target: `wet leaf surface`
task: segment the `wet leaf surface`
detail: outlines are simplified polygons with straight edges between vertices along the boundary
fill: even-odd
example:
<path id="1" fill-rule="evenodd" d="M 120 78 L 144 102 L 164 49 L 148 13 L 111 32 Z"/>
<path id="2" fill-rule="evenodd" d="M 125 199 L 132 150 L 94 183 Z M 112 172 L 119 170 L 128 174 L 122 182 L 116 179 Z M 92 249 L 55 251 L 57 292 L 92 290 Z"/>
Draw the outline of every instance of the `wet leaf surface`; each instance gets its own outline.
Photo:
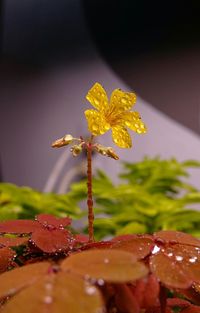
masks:
<path id="1" fill-rule="evenodd" d="M 36 230 L 40 228 L 41 228 L 40 224 L 34 221 L 30 220 L 9 220 L 11 221 L 1 222 L 0 225 L 0 233 L 20 234 L 27 234 L 31 233 Z"/>
<path id="2" fill-rule="evenodd" d="M 31 238 L 31 242 L 33 243 L 39 248 L 43 251 L 47 253 L 53 253 L 57 251 L 61 252 L 61 251 L 66 249 L 70 247 L 70 242 L 69 233 L 65 230 L 60 230 L 56 229 L 50 231 L 46 229 L 40 229 L 32 234 Z"/>
<path id="3" fill-rule="evenodd" d="M 36 216 L 36 220 L 44 226 L 48 226 L 49 225 L 57 227 L 55 228 L 60 228 L 68 226 L 71 224 L 71 219 L 67 217 L 63 218 L 56 218 L 55 216 L 48 214 L 40 214 Z"/>
<path id="4" fill-rule="evenodd" d="M 181 232 L 175 231 L 171 231 L 167 230 L 165 231 L 161 231 L 154 233 L 154 237 L 157 239 L 159 239 L 163 240 L 167 243 L 172 243 L 177 244 L 175 243 L 190 245 L 197 247 L 200 247 L 200 240 L 192 236 L 192 235 Z"/>
<path id="5" fill-rule="evenodd" d="M 59 273 L 56 275 L 51 274 L 45 277 L 35 283 L 29 287 L 23 290 L 16 296 L 9 301 L 3 308 L 2 313 L 44 313 L 48 312 L 55 313 L 79 313 L 77 312 L 86 313 L 103 312 L 103 302 L 100 293 L 96 287 L 84 282 L 80 277 L 69 273 Z"/>
<path id="6" fill-rule="evenodd" d="M 42 263 L 37 263 L 25 266 L 11 270 L 0 275 L 0 298 L 7 296 L 12 295 L 16 293 L 21 289 L 27 286 L 32 284 L 43 276 L 43 275 L 47 274 L 48 270 L 50 267 L 50 263 L 46 262 L 40 262 Z M 3 248 L 6 249 L 8 248 Z"/>
<path id="7" fill-rule="evenodd" d="M 72 255 L 64 261 L 61 266 L 65 270 L 70 270 L 70 271 L 89 278 L 100 279 L 105 280 L 111 282 L 125 282 L 135 280 L 145 276 L 148 272 L 147 267 L 143 263 L 137 262 L 135 258 L 132 253 L 127 252 L 118 250 L 105 250 L 101 249 L 99 250 L 91 250 L 85 251 L 81 253 L 77 253 Z"/>
<path id="8" fill-rule="evenodd" d="M 8 237 L 2 237 L 4 236 L 0 237 L 0 246 L 9 247 L 19 246 L 27 243 L 29 238 L 25 237 L 20 237 L 22 238 L 18 237 L 14 238 Z"/>
<path id="9" fill-rule="evenodd" d="M 190 287 L 193 282 L 200 282 L 200 253 L 199 248 L 196 247 L 177 244 L 172 247 L 163 248 L 157 253 L 153 254 L 150 258 L 150 268 L 152 272 L 156 275 L 161 282 L 167 286 L 170 286 L 176 288 L 181 288 L 185 289 Z"/>
<path id="10" fill-rule="evenodd" d="M 0 251 L 0 273 L 2 273 L 7 270 L 7 269 L 11 263 L 14 258 L 15 254 L 15 252 L 9 248 L 7 247 L 3 248 L 1 248 Z"/>
<path id="11" fill-rule="evenodd" d="M 200 308 L 197 306 L 195 306 L 191 305 L 191 306 L 182 310 L 181 313 L 200 313 Z"/>
<path id="12" fill-rule="evenodd" d="M 111 249 L 116 249 L 123 250 L 128 252 L 132 252 L 135 257 L 139 260 L 140 259 L 142 259 L 148 255 L 151 251 L 153 246 L 153 242 L 151 239 L 147 238 L 133 238 L 133 239 L 114 242 L 112 246 L 111 245 Z"/>

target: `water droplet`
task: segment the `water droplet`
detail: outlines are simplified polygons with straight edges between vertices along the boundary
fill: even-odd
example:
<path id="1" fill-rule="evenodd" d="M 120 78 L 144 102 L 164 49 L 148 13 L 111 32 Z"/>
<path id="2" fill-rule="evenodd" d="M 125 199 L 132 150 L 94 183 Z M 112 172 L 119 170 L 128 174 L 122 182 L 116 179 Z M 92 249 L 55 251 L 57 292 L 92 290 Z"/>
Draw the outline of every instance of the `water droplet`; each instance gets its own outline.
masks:
<path id="1" fill-rule="evenodd" d="M 52 290 L 53 287 L 52 284 L 49 283 L 45 284 L 46 291 L 47 289 L 48 291 Z"/>
<path id="2" fill-rule="evenodd" d="M 44 303 L 46 304 L 50 304 L 54 301 L 53 300 L 51 296 L 45 296 L 44 299 Z"/>
<path id="3" fill-rule="evenodd" d="M 97 106 L 99 104 L 99 100 L 95 99 L 94 98 L 94 102 Z"/>
<path id="4" fill-rule="evenodd" d="M 197 257 L 195 256 L 190 258 L 189 259 L 190 264 L 191 263 L 195 263 L 197 261 Z"/>
<path id="5" fill-rule="evenodd" d="M 98 129 L 98 126 L 95 124 L 92 125 L 92 130 L 95 131 L 99 130 Z"/>
<path id="6" fill-rule="evenodd" d="M 96 288 L 93 286 L 86 286 L 85 290 L 88 295 L 92 295 L 96 293 Z"/>
<path id="7" fill-rule="evenodd" d="M 98 279 L 97 283 L 98 283 L 99 286 L 103 286 L 104 284 L 104 280 L 102 279 Z"/>
<path id="8" fill-rule="evenodd" d="M 159 247 L 156 245 L 155 245 L 151 253 L 154 254 L 155 254 L 160 251 L 160 247 Z"/>
<path id="9" fill-rule="evenodd" d="M 127 99 L 125 98 L 121 98 L 121 103 L 123 104 L 127 104 Z"/>
<path id="10" fill-rule="evenodd" d="M 125 122 L 125 123 L 127 127 L 130 127 L 131 125 L 132 124 L 128 121 Z"/>
<path id="11" fill-rule="evenodd" d="M 11 288 L 9 291 L 9 295 L 14 295 L 16 293 L 16 289 L 15 288 Z"/>
<path id="12" fill-rule="evenodd" d="M 175 257 L 178 262 L 179 260 L 179 262 L 183 260 L 183 256 L 176 255 L 178 256 Z"/>
<path id="13" fill-rule="evenodd" d="M 171 252 L 167 254 L 170 258 L 171 257 L 173 256 L 173 253 Z"/>
<path id="14" fill-rule="evenodd" d="M 104 261 L 104 263 L 108 264 L 109 263 L 109 259 L 107 258 L 105 258 Z"/>

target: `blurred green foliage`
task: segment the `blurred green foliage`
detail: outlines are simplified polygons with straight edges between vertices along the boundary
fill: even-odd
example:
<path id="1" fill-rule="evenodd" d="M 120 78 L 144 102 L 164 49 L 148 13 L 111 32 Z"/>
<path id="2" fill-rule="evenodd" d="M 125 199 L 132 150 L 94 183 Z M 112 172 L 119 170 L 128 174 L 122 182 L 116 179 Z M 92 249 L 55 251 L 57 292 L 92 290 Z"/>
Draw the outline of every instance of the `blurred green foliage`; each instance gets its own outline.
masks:
<path id="1" fill-rule="evenodd" d="M 174 159 L 166 160 L 162 160 L 158 158 L 151 159 L 146 157 L 143 161 L 136 163 L 123 163 L 123 169 L 119 176 L 120 178 L 120 183 L 115 185 L 106 174 L 101 171 L 98 172 L 93 181 L 93 186 L 95 209 L 95 237 L 98 239 L 108 236 L 135 233 L 150 233 L 163 229 L 179 230 L 190 233 L 196 236 L 200 237 L 200 211 L 195 210 L 200 208 L 200 192 L 188 182 L 188 169 L 195 167 L 200 167 L 200 162 L 194 161 L 179 162 Z M 87 197 L 86 180 L 72 184 L 69 192 L 65 195 L 58 195 L 51 193 L 47 194 L 39 192 L 27 187 L 17 187 L 16 185 L 0 183 L 0 220 L 22 218 L 32 218 L 41 212 L 54 214 L 58 216 L 64 216 L 68 215 L 74 219 L 78 219 L 85 216 L 85 225 L 87 224 L 86 220 L 87 210 L 82 211 L 80 207 L 83 200 Z"/>
<path id="2" fill-rule="evenodd" d="M 176 159 L 164 160 L 157 158 L 151 159 L 146 157 L 143 161 L 136 163 L 123 163 L 123 170 L 120 175 L 121 183 L 115 186 L 107 175 L 101 171 L 98 171 L 97 175 L 94 179 L 93 186 L 95 205 L 95 234 L 97 239 L 110 235 L 117 235 L 135 233 L 152 233 L 159 230 L 165 230 L 169 229 L 187 232 L 200 237 L 200 211 L 195 210 L 200 206 L 200 192 L 188 182 L 188 169 L 195 167 L 200 167 L 200 162 L 194 161 L 188 161 L 180 163 Z M 80 201 L 86 198 L 85 180 L 72 185 L 68 196 L 77 201 Z"/>
<path id="3" fill-rule="evenodd" d="M 6 183 L 0 183 L 0 220 L 17 219 L 33 219 L 37 214 L 44 213 L 54 214 L 61 217 L 68 216 L 75 218 L 82 215 L 80 208 L 77 206 L 76 201 L 74 201 L 66 195 L 59 195 L 52 193 L 42 193 L 32 189 L 28 187 L 19 187 L 15 185 Z"/>

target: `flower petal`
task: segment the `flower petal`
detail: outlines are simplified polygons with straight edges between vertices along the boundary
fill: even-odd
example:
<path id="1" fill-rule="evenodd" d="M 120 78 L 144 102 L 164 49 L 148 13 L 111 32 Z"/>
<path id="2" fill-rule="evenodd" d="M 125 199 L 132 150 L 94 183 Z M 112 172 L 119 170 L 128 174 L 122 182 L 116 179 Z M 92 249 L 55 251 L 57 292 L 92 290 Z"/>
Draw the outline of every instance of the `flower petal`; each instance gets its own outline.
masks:
<path id="1" fill-rule="evenodd" d="M 88 124 L 88 128 L 91 133 L 96 136 L 98 135 L 102 135 L 103 134 L 110 129 L 110 126 L 106 121 L 103 114 L 100 113 L 95 110 L 87 110 L 86 109 L 85 114 Z"/>
<path id="2" fill-rule="evenodd" d="M 113 140 L 117 146 L 121 147 L 122 148 L 131 148 L 132 144 L 131 138 L 128 132 L 125 127 L 119 125 L 117 126 L 112 127 L 112 136 Z"/>
<path id="3" fill-rule="evenodd" d="M 122 119 L 125 127 L 126 126 L 130 128 L 130 129 L 138 133 L 139 134 L 146 133 L 147 131 L 147 129 L 145 125 L 142 121 L 138 112 L 124 112 Z"/>
<path id="4" fill-rule="evenodd" d="M 115 89 L 112 93 L 110 103 L 111 107 L 114 107 L 119 113 L 128 110 L 130 110 L 135 103 L 136 101 L 136 96 L 134 93 L 124 92 L 123 91 L 119 89 Z"/>
<path id="5" fill-rule="evenodd" d="M 104 111 L 108 106 L 108 100 L 106 92 L 100 83 L 95 83 L 92 88 L 91 88 L 86 96 L 86 98 L 94 107 L 100 111 Z"/>

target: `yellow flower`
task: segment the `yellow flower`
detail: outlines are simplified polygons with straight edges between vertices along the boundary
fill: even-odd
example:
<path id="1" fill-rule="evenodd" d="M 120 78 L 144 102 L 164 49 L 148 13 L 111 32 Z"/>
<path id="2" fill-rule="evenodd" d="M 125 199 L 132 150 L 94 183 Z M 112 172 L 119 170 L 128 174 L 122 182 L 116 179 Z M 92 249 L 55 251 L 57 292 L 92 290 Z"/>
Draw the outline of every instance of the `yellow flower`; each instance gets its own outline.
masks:
<path id="1" fill-rule="evenodd" d="M 110 129 L 112 129 L 112 139 L 116 145 L 122 148 L 130 148 L 132 144 L 131 138 L 127 130 L 127 127 L 139 134 L 146 133 L 147 130 L 145 124 L 141 121 L 140 114 L 137 112 L 129 111 L 136 102 L 136 96 L 134 93 L 124 92 L 120 89 L 116 89 L 112 92 L 110 102 L 109 104 L 108 98 L 106 92 L 103 87 L 99 83 L 95 83 L 86 96 L 86 98 L 93 106 L 96 110 L 93 109 L 85 111 L 85 115 L 88 123 L 88 128 L 91 133 L 96 136 L 103 134 Z"/>

